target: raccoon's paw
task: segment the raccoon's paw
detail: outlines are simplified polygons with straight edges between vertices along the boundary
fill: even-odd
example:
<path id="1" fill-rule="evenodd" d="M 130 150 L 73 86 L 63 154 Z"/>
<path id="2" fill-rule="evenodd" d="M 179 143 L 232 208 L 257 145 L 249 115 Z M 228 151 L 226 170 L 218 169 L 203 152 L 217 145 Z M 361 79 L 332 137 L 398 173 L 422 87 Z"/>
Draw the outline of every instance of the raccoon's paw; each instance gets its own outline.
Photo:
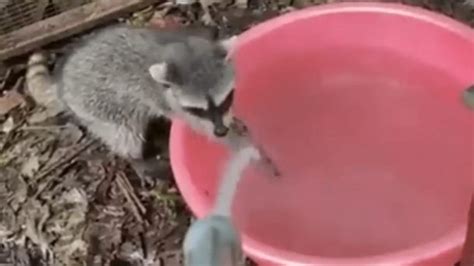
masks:
<path id="1" fill-rule="evenodd" d="M 231 146 L 235 150 L 245 148 L 249 148 L 254 150 L 253 155 L 253 159 L 258 161 L 259 168 L 265 171 L 270 171 L 273 176 L 277 177 L 281 175 L 281 173 L 273 161 L 262 148 L 253 144 L 252 138 L 248 129 L 244 122 L 235 117 L 234 117 L 230 126 L 230 132 L 227 138 L 227 144 Z"/>
<path id="2" fill-rule="evenodd" d="M 155 158 L 149 158 L 151 159 L 141 160 L 136 159 L 129 161 L 132 167 L 141 181 L 143 186 L 149 184 L 153 185 L 159 182 L 165 181 L 170 179 L 171 171 L 170 165 L 166 162 L 162 160 L 158 160 Z"/>
<path id="3" fill-rule="evenodd" d="M 247 136 L 249 135 L 249 131 L 248 128 L 245 123 L 241 120 L 235 117 L 233 117 L 230 126 L 230 130 L 234 132 L 238 135 L 241 136 Z"/>

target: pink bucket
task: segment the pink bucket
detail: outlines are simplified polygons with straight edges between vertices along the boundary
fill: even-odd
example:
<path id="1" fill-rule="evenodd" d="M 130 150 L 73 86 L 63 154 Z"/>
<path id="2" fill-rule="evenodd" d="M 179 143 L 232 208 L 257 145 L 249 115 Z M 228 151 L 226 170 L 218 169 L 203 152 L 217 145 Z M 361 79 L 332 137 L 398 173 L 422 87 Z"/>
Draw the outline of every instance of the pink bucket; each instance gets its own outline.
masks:
<path id="1" fill-rule="evenodd" d="M 238 189 L 233 211 L 234 219 L 242 235 L 246 254 L 262 265 L 453 265 L 459 258 L 466 228 L 466 219 L 470 197 L 474 187 L 474 116 L 460 101 L 461 91 L 474 82 L 474 33 L 470 28 L 443 16 L 419 9 L 395 4 L 348 3 L 321 6 L 293 12 L 265 22 L 242 34 L 234 56 L 237 66 L 237 81 L 235 111 L 249 126 L 255 137 L 273 159 L 284 175 L 277 180 L 252 166 L 245 174 Z M 218 183 L 219 172 L 228 158 L 226 149 L 194 133 L 180 121 L 174 121 L 170 141 L 172 166 L 180 190 L 191 210 L 199 217 L 204 216 L 212 206 Z"/>

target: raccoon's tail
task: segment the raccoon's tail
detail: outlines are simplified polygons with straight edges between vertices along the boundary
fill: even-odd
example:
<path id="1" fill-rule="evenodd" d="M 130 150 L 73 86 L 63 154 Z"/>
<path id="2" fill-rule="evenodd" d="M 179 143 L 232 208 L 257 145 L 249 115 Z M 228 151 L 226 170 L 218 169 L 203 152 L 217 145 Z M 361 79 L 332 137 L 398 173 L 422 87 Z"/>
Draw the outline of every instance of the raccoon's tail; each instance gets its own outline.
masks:
<path id="1" fill-rule="evenodd" d="M 44 52 L 35 52 L 30 56 L 27 67 L 26 78 L 26 83 L 28 92 L 35 102 L 40 105 L 46 107 L 56 107 L 60 106 L 57 90 L 57 85 L 52 77 L 47 65 L 48 61 L 48 54 Z"/>

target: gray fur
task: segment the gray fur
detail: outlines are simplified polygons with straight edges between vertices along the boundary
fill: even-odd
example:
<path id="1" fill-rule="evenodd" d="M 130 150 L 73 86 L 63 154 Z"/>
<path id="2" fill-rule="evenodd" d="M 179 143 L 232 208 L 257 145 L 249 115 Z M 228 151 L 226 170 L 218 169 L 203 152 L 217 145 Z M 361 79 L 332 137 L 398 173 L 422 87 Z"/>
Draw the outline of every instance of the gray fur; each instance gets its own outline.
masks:
<path id="1" fill-rule="evenodd" d="M 226 58 L 227 49 L 218 43 L 201 38 L 175 32 L 161 32 L 149 29 L 132 28 L 125 26 L 112 26 L 95 32 L 67 58 L 58 74 L 59 95 L 64 104 L 69 108 L 90 131 L 101 139 L 115 152 L 124 157 L 135 159 L 143 158 L 143 146 L 146 140 L 145 134 L 150 119 L 160 117 L 172 118 L 176 117 L 186 120 L 193 128 L 212 136 L 212 123 L 195 117 L 182 109 L 180 96 L 201 107 L 207 96 L 219 95 L 214 101 L 219 102 L 232 88 L 234 73 L 231 65 Z M 163 81 L 152 78 L 149 69 L 152 65 L 165 63 L 168 67 Z"/>

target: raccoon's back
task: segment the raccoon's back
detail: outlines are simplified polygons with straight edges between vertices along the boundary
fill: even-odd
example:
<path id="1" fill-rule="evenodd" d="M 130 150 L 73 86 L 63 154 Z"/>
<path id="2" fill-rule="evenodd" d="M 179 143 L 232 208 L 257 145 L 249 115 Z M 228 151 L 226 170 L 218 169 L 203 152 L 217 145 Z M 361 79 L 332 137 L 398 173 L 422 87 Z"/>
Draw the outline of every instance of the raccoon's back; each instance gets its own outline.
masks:
<path id="1" fill-rule="evenodd" d="M 151 42 L 152 36 L 148 33 L 139 30 L 121 26 L 102 29 L 84 40 L 68 57 L 63 64 L 59 77 L 60 82 L 67 86 L 85 83 L 89 86 L 97 86 L 112 85 L 116 91 L 128 83 L 136 84 L 143 83 L 147 85 L 151 84 L 152 80 L 148 73 L 148 67 L 160 60 L 160 51 L 162 47 L 159 43 Z"/>
<path id="2" fill-rule="evenodd" d="M 64 62 L 58 76 L 59 94 L 65 104 L 71 109 L 77 113 L 79 109 L 84 109 L 90 112 L 114 113 L 126 115 L 127 105 L 140 106 L 140 102 L 146 103 L 150 97 L 155 99 L 160 103 L 160 94 L 156 84 L 149 74 L 148 67 L 161 60 L 160 56 L 161 44 L 152 41 L 153 33 L 122 27 L 113 27 L 104 29 L 93 34 L 74 50 Z"/>

